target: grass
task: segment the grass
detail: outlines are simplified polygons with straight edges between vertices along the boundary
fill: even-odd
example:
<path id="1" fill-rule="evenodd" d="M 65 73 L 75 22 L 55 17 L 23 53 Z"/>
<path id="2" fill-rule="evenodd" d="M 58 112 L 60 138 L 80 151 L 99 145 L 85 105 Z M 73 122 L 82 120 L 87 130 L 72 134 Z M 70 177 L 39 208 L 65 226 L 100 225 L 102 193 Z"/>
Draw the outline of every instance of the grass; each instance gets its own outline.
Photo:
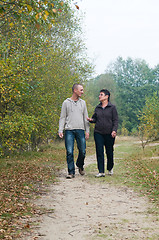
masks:
<path id="1" fill-rule="evenodd" d="M 46 192 L 46 187 L 49 183 L 53 183 L 57 180 L 56 176 L 61 168 L 66 167 L 66 160 L 64 142 L 60 141 L 49 145 L 41 147 L 39 152 L 28 152 L 0 159 L 0 179 L 1 197 L 0 201 L 1 203 L 0 212 L 1 216 L 0 221 L 1 225 L 0 234 L 0 239 L 15 239 L 20 238 L 23 232 L 30 228 L 29 216 L 45 213 L 47 210 L 43 209 L 39 209 L 32 203 L 34 198 L 38 197 Z M 159 188 L 158 184 L 159 176 L 159 166 L 158 162 L 159 150 L 159 146 L 146 146 L 144 154 L 140 145 L 136 144 L 137 139 L 129 137 L 119 137 L 116 139 L 115 150 L 115 162 L 114 175 L 113 177 L 107 176 L 101 179 L 95 179 L 93 175 L 97 172 L 97 168 L 96 164 L 92 164 L 86 168 L 87 174 L 90 181 L 98 181 L 110 183 L 117 185 L 126 185 L 134 188 L 149 197 L 149 198 L 154 204 L 156 213 L 158 205 Z M 95 152 L 95 148 L 93 139 L 90 139 L 87 143 L 87 155 L 93 155 Z M 77 155 L 77 147 L 75 147 L 75 158 Z M 27 218 L 27 223 L 22 220 Z"/>
<path id="2" fill-rule="evenodd" d="M 158 200 L 159 192 L 159 183 L 158 185 L 159 179 L 159 145 L 153 144 L 151 146 L 147 146 L 144 151 L 144 153 L 141 147 L 141 146 L 132 140 L 130 143 L 120 141 L 119 146 L 117 146 L 116 151 L 117 153 L 119 150 L 119 156 L 120 154 L 120 145 L 127 145 L 127 152 L 120 160 L 118 165 L 122 168 L 123 168 L 123 174 L 122 174 L 124 182 L 125 183 L 129 186 L 135 187 L 137 189 L 143 194 L 147 195 L 151 201 L 156 203 L 158 206 L 159 202 Z M 122 171 L 122 169 L 119 170 Z"/>
<path id="3" fill-rule="evenodd" d="M 114 175 L 113 177 L 107 176 L 105 178 L 97 179 L 95 181 L 107 182 L 108 183 L 124 185 L 134 188 L 142 194 L 148 196 L 151 202 L 155 203 L 156 209 L 159 205 L 159 174 L 159 145 L 155 144 L 155 143 L 145 148 L 144 153 L 139 142 L 137 138 L 129 137 L 118 137 L 116 141 L 115 148 L 115 158 Z M 96 164 L 92 164 L 86 169 L 90 180 L 94 181 L 94 175 L 97 171 Z"/>
<path id="4" fill-rule="evenodd" d="M 29 225 L 18 224 L 21 222 L 21 219 L 36 214 L 41 214 L 45 211 L 42 209 L 38 209 L 32 204 L 30 200 L 44 193 L 46 190 L 45 186 L 50 182 L 52 183 L 56 180 L 56 176 L 59 170 L 64 166 L 65 162 L 65 151 L 63 142 L 58 142 L 58 143 L 42 147 L 39 152 L 28 152 L 23 154 L 19 154 L 5 158 L 0 159 L 0 180 L 1 196 L 0 203 L 1 201 L 0 214 L 1 215 L 0 222 L 1 222 L 0 239 L 15 239 L 19 237 L 22 231 L 29 227 Z M 16 233 L 21 232 L 18 234 Z"/>

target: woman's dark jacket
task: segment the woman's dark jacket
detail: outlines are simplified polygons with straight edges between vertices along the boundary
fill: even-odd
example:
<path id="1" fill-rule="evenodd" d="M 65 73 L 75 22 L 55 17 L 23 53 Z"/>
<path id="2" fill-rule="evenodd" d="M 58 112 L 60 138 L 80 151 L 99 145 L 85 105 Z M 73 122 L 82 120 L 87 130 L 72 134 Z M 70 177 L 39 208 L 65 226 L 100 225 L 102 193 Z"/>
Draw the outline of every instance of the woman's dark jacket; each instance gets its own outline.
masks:
<path id="1" fill-rule="evenodd" d="M 111 102 L 108 102 L 108 105 L 104 108 L 102 108 L 102 104 L 100 102 L 100 104 L 96 106 L 95 111 L 92 117 L 93 121 L 91 121 L 91 123 L 95 123 L 94 133 L 95 132 L 102 134 L 111 134 L 113 130 L 114 131 L 117 132 L 118 124 L 118 114 L 115 105 L 111 104 Z"/>

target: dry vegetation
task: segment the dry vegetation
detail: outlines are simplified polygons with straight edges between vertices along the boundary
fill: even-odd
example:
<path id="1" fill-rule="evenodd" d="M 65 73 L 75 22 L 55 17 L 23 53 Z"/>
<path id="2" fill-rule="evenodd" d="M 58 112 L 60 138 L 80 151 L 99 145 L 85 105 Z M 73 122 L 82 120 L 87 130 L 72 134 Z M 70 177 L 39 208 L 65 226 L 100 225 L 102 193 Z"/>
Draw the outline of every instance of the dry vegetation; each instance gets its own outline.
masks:
<path id="1" fill-rule="evenodd" d="M 44 193 L 45 193 L 47 185 L 55 181 L 59 171 L 62 167 L 66 167 L 64 141 L 60 141 L 57 143 L 53 143 L 50 145 L 41 147 L 40 152 L 29 152 L 24 154 L 2 158 L 0 164 L 0 177 L 1 199 L 0 198 L 1 206 L 0 211 L 1 217 L 0 219 L 1 227 L 0 231 L 1 239 L 18 239 L 24 231 L 30 227 L 29 222 L 30 216 L 44 213 L 46 209 L 38 209 L 34 205 L 32 200 Z M 115 177 L 109 181 L 114 181 L 114 184 L 119 183 L 134 187 L 142 193 L 149 197 L 152 202 L 158 207 L 158 202 L 159 188 L 158 184 L 159 180 L 159 147 L 158 143 L 146 146 L 144 153 L 136 139 L 128 137 L 119 137 L 116 142 L 115 149 L 115 156 L 116 160 L 115 171 Z M 95 154 L 94 144 L 94 140 L 89 140 L 87 144 L 87 155 Z M 75 157 L 77 154 L 77 149 L 75 149 Z M 24 219 L 28 219 L 28 221 L 23 221 Z"/>

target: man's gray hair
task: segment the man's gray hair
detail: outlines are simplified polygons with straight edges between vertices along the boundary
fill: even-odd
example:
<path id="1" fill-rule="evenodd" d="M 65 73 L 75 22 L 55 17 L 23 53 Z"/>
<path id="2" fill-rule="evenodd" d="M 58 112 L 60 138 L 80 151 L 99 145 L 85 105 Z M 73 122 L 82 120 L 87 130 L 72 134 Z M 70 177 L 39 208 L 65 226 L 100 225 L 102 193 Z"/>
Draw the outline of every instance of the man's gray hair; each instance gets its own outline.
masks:
<path id="1" fill-rule="evenodd" d="M 74 89 L 78 89 L 78 86 L 82 86 L 82 84 L 74 83 L 76 84 L 73 84 L 72 88 L 72 92 L 74 92 Z"/>

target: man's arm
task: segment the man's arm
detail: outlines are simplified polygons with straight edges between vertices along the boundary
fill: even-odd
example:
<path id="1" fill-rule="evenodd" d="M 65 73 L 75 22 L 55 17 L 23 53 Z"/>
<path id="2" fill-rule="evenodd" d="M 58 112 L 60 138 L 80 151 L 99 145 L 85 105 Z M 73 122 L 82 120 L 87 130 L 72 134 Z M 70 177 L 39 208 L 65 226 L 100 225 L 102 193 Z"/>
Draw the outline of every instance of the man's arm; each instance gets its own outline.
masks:
<path id="1" fill-rule="evenodd" d="M 84 118 L 85 132 L 86 130 L 85 137 L 87 139 L 89 139 L 89 121 L 87 120 L 88 116 L 87 107 L 85 101 L 84 103 Z"/>
<path id="2" fill-rule="evenodd" d="M 63 132 L 66 119 L 66 104 L 67 103 L 63 102 L 60 116 L 59 125 L 59 131 L 58 131 L 60 139 L 61 138 L 63 138 Z"/>
<path id="3" fill-rule="evenodd" d="M 89 139 L 89 133 L 87 132 L 86 131 L 85 136 L 86 140 Z"/>
<path id="4" fill-rule="evenodd" d="M 92 116 L 92 118 L 89 118 L 88 116 L 87 120 L 91 123 L 96 123 L 97 115 L 95 112 Z"/>
<path id="5" fill-rule="evenodd" d="M 63 138 L 63 132 L 59 132 L 59 137 L 62 138 Z"/>

